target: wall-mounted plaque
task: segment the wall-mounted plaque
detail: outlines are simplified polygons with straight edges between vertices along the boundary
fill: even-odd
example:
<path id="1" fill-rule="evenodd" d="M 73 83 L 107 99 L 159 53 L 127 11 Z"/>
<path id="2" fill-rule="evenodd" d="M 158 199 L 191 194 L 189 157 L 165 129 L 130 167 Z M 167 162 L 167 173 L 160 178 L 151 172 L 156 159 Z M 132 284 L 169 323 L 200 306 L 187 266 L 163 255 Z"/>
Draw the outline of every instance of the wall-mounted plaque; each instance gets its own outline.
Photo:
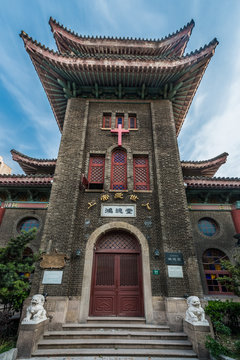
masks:
<path id="1" fill-rule="evenodd" d="M 65 259 L 69 259 L 67 255 L 63 253 L 57 253 L 56 249 L 55 251 L 49 254 L 42 254 L 42 259 L 40 263 L 40 267 L 43 269 L 54 269 L 52 268 L 60 269 L 64 267 L 65 265 Z"/>
<path id="2" fill-rule="evenodd" d="M 170 265 L 168 265 L 168 274 L 169 278 L 183 278 L 183 273 L 182 266 Z"/>
<path id="3" fill-rule="evenodd" d="M 53 271 L 45 270 L 44 273 L 43 277 L 42 284 L 60 284 L 62 283 L 62 279 L 63 271 Z"/>
<path id="4" fill-rule="evenodd" d="M 106 217 L 136 217 L 136 205 L 130 204 L 132 205 L 109 205 L 101 204 L 101 216 Z"/>
<path id="5" fill-rule="evenodd" d="M 159 275 L 160 274 L 160 270 L 158 269 L 154 269 L 153 271 L 153 275 Z"/>
<path id="6" fill-rule="evenodd" d="M 165 255 L 165 263 L 168 265 L 184 265 L 183 254 L 181 253 L 170 253 L 166 252 Z"/>

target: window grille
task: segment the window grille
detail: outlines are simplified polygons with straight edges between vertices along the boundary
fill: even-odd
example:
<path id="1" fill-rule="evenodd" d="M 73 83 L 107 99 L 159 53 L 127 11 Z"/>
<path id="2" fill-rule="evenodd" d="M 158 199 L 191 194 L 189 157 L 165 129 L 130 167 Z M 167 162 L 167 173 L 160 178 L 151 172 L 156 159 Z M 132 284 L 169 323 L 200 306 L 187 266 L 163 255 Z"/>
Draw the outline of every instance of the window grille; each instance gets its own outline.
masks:
<path id="1" fill-rule="evenodd" d="M 220 283 L 217 279 L 225 276 L 229 276 L 229 272 L 228 271 L 224 269 L 223 265 L 221 264 L 221 260 L 229 260 L 227 256 L 221 251 L 217 249 L 209 249 L 204 252 L 203 257 L 203 264 L 205 276 L 206 284 L 207 282 L 208 292 L 210 294 L 232 294 L 232 292 L 227 288 L 226 284 L 222 283 Z"/>
<path id="2" fill-rule="evenodd" d="M 112 231 L 107 233 L 102 237 L 101 237 L 97 243 L 96 249 L 98 250 L 102 250 L 107 249 L 107 250 L 112 249 L 117 250 L 115 251 L 122 250 L 134 250 L 138 251 L 139 249 L 139 245 L 135 238 L 130 234 L 126 232 L 122 231 Z"/>
<path id="3" fill-rule="evenodd" d="M 33 218 L 28 218 L 23 220 L 19 223 L 18 228 L 18 232 L 19 232 L 23 231 L 21 230 L 28 231 L 33 228 L 34 228 L 34 227 L 38 229 L 40 225 L 39 221 L 37 219 Z"/>
<path id="4" fill-rule="evenodd" d="M 211 236 L 215 235 L 218 229 L 218 227 L 215 221 L 209 218 L 203 218 L 199 220 L 198 225 L 199 231 L 206 236 L 213 237 Z"/>
<path id="5" fill-rule="evenodd" d="M 116 190 L 126 190 L 127 188 L 127 155 L 125 151 L 120 149 L 116 149 L 112 154 L 112 158 L 111 179 L 111 189 Z"/>
<path id="6" fill-rule="evenodd" d="M 92 156 L 90 156 L 89 171 L 88 179 L 89 185 L 89 189 L 103 189 L 104 181 L 104 176 L 105 160 L 104 156 L 98 155 L 100 156 L 94 155 Z"/>
<path id="7" fill-rule="evenodd" d="M 133 164 L 134 166 L 134 190 L 149 190 L 150 186 L 149 185 L 149 170 L 148 157 L 146 156 L 136 156 L 135 155 Z"/>

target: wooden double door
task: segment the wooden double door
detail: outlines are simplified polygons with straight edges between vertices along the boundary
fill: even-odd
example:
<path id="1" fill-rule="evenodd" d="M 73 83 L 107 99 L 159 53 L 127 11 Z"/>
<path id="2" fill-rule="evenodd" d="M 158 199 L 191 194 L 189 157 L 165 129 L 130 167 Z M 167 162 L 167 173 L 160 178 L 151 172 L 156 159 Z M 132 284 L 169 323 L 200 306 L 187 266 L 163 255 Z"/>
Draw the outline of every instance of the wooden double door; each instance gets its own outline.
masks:
<path id="1" fill-rule="evenodd" d="M 98 243 L 94 251 L 94 260 L 91 293 L 90 316 L 121 316 L 138 317 L 144 315 L 143 310 L 142 272 L 141 255 L 140 247 L 136 239 L 129 234 L 124 232 L 118 231 L 117 233 L 113 232 L 106 234 Z"/>

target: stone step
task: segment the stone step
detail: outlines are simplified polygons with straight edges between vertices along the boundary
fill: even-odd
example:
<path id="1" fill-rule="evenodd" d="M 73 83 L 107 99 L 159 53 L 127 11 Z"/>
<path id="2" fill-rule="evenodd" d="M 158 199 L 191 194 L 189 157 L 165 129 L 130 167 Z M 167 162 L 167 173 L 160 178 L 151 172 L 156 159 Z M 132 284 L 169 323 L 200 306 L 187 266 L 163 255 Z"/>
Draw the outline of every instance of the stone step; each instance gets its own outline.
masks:
<path id="1" fill-rule="evenodd" d="M 68 355 L 67 360 L 156 360 L 160 359 L 169 360 L 190 360 L 188 359 L 195 360 L 199 360 L 198 358 L 174 357 L 168 357 L 162 356 L 160 357 L 154 356 L 150 358 L 149 356 L 139 356 L 141 355 L 135 356 L 127 356 L 129 357 L 124 356 L 120 356 L 114 357 L 116 356 L 111 356 L 111 358 L 108 356 L 104 356 L 100 355 L 102 356 L 69 356 Z M 66 357 L 56 356 L 47 357 L 43 356 L 37 356 L 35 357 L 31 357 L 31 360 L 45 360 L 43 359 L 50 360 L 66 360 Z M 20 360 L 29 360 L 29 358 L 25 359 L 23 358 Z"/>
<path id="2" fill-rule="evenodd" d="M 119 349 L 112 348 L 96 349 L 92 348 L 86 349 L 59 349 L 45 349 L 37 350 L 31 355 L 34 357 L 65 357 L 63 356 L 72 357 L 80 357 L 81 360 L 85 357 L 94 357 L 94 359 L 87 359 L 90 360 L 94 360 L 98 357 L 120 356 L 126 357 L 122 360 L 126 360 L 127 357 L 150 357 L 154 360 L 154 358 L 164 358 L 167 360 L 176 360 L 174 359 L 188 360 L 189 358 L 197 360 L 196 354 L 193 350 L 167 349 L 151 349 L 147 348 L 143 350 L 143 349 Z M 128 358 L 127 360 L 133 360 Z"/>
<path id="3" fill-rule="evenodd" d="M 139 324 L 144 324 L 146 323 L 146 319 L 143 317 L 116 317 L 116 316 L 111 317 L 88 317 L 87 320 L 88 323 L 94 322 L 103 323 L 108 323 L 106 322 L 113 323 L 118 323 Z"/>
<path id="4" fill-rule="evenodd" d="M 126 348 L 137 349 L 143 349 L 148 348 L 155 349 L 153 348 L 160 349 L 162 348 L 167 349 L 191 349 L 192 345 L 188 340 L 146 340 L 124 339 L 94 339 L 52 339 L 48 340 L 44 339 L 40 340 L 38 344 L 38 349 L 70 349 L 94 348 L 121 348 L 128 349 Z"/>
<path id="5" fill-rule="evenodd" d="M 157 339 L 187 340 L 187 335 L 183 333 L 172 332 L 142 331 L 111 329 L 105 329 L 78 331 L 73 330 L 71 331 L 48 331 L 44 333 L 43 338 L 46 339 L 75 339 L 80 338 L 78 339 L 95 338 L 93 339 L 102 338 L 115 338 L 117 337 L 121 339 L 127 338 L 131 337 L 131 339 L 138 338 L 145 340 L 148 339 L 152 340 Z"/>
<path id="6" fill-rule="evenodd" d="M 124 323 L 105 323 L 107 322 L 101 323 L 97 323 L 94 322 L 90 323 L 67 323 L 62 325 L 63 330 L 67 330 L 71 331 L 76 330 L 82 330 L 103 329 L 120 329 L 144 331 L 162 331 L 166 332 L 170 330 L 169 326 L 165 325 L 140 324 Z"/>

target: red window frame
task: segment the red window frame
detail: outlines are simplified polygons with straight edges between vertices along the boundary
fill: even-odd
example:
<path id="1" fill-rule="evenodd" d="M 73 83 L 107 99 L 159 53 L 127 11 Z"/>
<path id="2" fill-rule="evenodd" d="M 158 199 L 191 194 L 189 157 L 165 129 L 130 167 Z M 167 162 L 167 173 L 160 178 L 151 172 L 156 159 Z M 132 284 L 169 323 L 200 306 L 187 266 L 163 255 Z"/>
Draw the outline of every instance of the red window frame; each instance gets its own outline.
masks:
<path id="1" fill-rule="evenodd" d="M 111 114 L 103 114 L 102 123 L 102 128 L 111 128 Z M 106 120 L 110 122 L 109 123 L 108 125 L 110 126 L 106 126 Z"/>
<path id="2" fill-rule="evenodd" d="M 117 129 L 118 127 L 118 119 L 121 118 L 122 120 L 122 128 L 124 128 L 124 114 L 116 114 L 116 119 L 115 124 Z"/>
<path id="3" fill-rule="evenodd" d="M 90 157 L 89 163 L 88 182 L 88 188 L 91 189 L 103 189 L 104 183 L 105 162 L 105 157 L 102 155 L 93 155 L 91 156 Z"/>
<path id="4" fill-rule="evenodd" d="M 222 283 L 221 283 L 216 279 L 218 278 L 226 276 L 230 276 L 230 273 L 222 267 L 220 260 L 229 260 L 227 256 L 221 251 L 217 249 L 209 249 L 204 252 L 203 257 L 203 264 L 205 279 L 207 285 L 208 293 L 211 294 L 233 295 L 233 292 L 229 291 L 226 286 Z"/>
<path id="5" fill-rule="evenodd" d="M 129 125 L 129 129 L 136 129 L 137 127 L 136 115 L 129 115 L 128 120 L 129 120 L 129 124 L 127 125 Z M 131 125 L 131 120 L 132 118 L 134 122 L 134 126 L 132 128 Z"/>
<path id="6" fill-rule="evenodd" d="M 111 167 L 111 189 L 114 190 L 119 190 L 119 191 L 128 189 L 127 188 L 127 152 L 121 149 L 117 149 L 112 152 Z M 121 161 L 117 161 L 118 156 L 119 157 Z M 118 176 L 122 176 L 119 179 Z"/>
<path id="7" fill-rule="evenodd" d="M 134 156 L 133 161 L 133 165 L 134 185 L 134 190 L 140 190 L 145 191 L 150 189 L 149 167 L 149 165 L 148 156 Z M 145 180 L 144 177 L 144 171 L 145 173 Z"/>

